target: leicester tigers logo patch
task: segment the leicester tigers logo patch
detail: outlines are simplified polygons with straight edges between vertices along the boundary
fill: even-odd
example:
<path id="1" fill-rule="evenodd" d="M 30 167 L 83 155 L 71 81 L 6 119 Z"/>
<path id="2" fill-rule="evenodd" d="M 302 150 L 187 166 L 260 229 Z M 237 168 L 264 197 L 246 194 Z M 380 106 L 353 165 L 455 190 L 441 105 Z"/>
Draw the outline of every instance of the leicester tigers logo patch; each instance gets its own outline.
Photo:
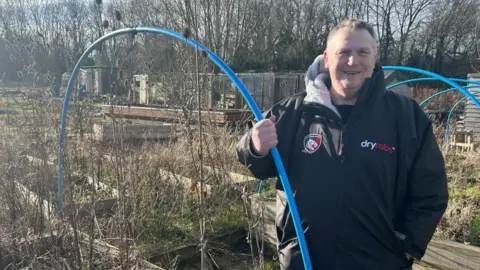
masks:
<path id="1" fill-rule="evenodd" d="M 304 137 L 304 152 L 311 154 L 317 151 L 320 147 L 322 143 L 322 138 L 321 134 L 310 134 Z"/>

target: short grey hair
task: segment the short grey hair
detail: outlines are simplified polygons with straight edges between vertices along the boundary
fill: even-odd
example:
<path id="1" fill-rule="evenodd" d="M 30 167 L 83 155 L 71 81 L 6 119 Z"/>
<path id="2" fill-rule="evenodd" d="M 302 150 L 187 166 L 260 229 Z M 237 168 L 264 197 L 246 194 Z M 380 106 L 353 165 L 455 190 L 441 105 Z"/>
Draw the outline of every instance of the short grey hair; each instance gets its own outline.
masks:
<path id="1" fill-rule="evenodd" d="M 327 41 L 329 41 L 335 33 L 341 29 L 347 28 L 353 31 L 358 30 L 366 30 L 371 35 L 374 40 L 376 40 L 376 37 L 374 29 L 372 25 L 365 21 L 353 18 L 352 19 L 348 19 L 342 22 L 336 26 L 330 31 L 328 36 Z"/>

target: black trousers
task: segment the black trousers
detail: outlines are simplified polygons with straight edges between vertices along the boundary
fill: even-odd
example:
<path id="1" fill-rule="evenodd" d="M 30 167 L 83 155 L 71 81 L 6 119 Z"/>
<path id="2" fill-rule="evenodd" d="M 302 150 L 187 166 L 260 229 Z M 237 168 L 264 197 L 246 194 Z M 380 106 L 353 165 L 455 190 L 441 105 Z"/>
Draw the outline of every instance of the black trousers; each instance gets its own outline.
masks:
<path id="1" fill-rule="evenodd" d="M 280 270 L 304 270 L 303 259 L 299 248 L 297 244 L 293 241 L 290 243 L 281 250 L 279 250 L 279 254 Z M 409 266 L 403 267 L 400 269 L 390 269 L 392 270 L 412 270 L 413 261 L 414 262 L 412 258 L 409 263 Z M 311 257 L 314 270 L 324 270 L 322 269 L 316 269 L 315 264 L 314 257 Z"/>

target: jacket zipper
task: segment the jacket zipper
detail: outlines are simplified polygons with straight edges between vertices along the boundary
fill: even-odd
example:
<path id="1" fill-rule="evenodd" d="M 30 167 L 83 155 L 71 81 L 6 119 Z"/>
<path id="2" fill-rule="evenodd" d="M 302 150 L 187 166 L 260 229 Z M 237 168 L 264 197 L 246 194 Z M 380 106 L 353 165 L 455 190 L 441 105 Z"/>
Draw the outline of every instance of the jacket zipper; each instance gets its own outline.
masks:
<path id="1" fill-rule="evenodd" d="M 328 118 L 337 122 L 337 123 L 341 128 L 340 138 L 339 143 L 339 147 L 338 151 L 334 149 L 338 156 L 339 156 L 341 164 L 343 165 L 345 160 L 345 148 L 347 144 L 346 135 L 348 125 L 349 127 L 355 120 L 356 122 L 356 117 L 358 117 L 358 112 L 362 109 L 358 107 L 363 107 L 363 105 L 360 100 L 354 106 L 351 114 L 347 122 L 345 124 L 343 120 L 342 120 L 340 116 L 336 115 L 331 109 L 323 105 L 315 104 L 314 107 L 321 107 L 331 112 L 335 115 L 337 116 L 335 120 L 333 117 L 328 117 Z"/>
<path id="2" fill-rule="evenodd" d="M 342 216 L 344 205 L 344 195 L 342 190 L 338 196 L 338 207 L 339 211 L 338 230 L 337 251 L 336 258 L 336 269 L 340 269 L 342 266 L 342 243 L 344 238 L 343 223 L 344 223 L 343 218 L 343 214 Z M 338 123 L 341 128 L 339 144 L 338 156 L 340 160 L 340 164 L 339 166 L 343 167 L 345 158 L 344 155 L 344 148 L 346 144 L 345 134 L 346 132 L 346 125 L 341 121 Z M 343 168 L 339 174 L 345 174 Z M 344 180 L 344 175 L 340 179 Z"/>
<path id="3" fill-rule="evenodd" d="M 339 123 L 342 128 L 340 135 L 339 146 L 339 150 L 338 154 L 341 160 L 341 163 L 344 164 L 344 157 L 343 152 L 344 154 L 344 149 L 346 142 L 345 137 L 346 129 L 346 125 L 340 122 L 341 123 Z"/>
<path id="4" fill-rule="evenodd" d="M 347 144 L 346 134 L 347 132 L 347 127 L 351 125 L 356 119 L 358 116 L 359 112 L 363 106 L 363 105 L 360 101 L 355 104 L 353 108 L 350 116 L 347 122 L 341 121 L 338 123 L 342 128 L 340 136 L 339 151 L 339 155 L 341 160 L 341 164 L 344 164 L 345 158 L 345 148 Z"/>

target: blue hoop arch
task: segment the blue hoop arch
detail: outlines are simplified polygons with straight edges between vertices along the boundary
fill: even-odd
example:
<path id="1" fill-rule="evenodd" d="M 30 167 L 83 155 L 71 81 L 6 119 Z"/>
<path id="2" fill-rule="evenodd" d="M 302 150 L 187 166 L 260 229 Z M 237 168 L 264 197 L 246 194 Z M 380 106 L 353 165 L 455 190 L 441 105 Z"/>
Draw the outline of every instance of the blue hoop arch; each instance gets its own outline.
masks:
<path id="1" fill-rule="evenodd" d="M 434 77 L 427 77 L 423 78 L 416 78 L 398 82 L 394 84 L 387 86 L 387 89 L 390 89 L 398 86 L 404 84 L 422 81 L 426 81 L 439 80 L 438 78 Z M 480 86 L 480 82 L 478 81 L 467 80 L 463 79 L 453 78 L 449 78 L 443 77 L 453 82 L 470 83 L 476 84 Z M 421 73 L 424 75 L 427 75 L 423 73 Z M 419 70 L 421 69 L 417 69 L 415 70 Z M 441 80 L 444 82 L 446 81 Z M 432 73 L 435 74 L 437 73 Z"/>
<path id="2" fill-rule="evenodd" d="M 445 94 L 449 92 L 459 90 L 456 88 L 448 88 L 450 89 L 443 90 L 432 95 L 428 97 L 419 104 L 422 107 L 428 102 L 432 99 L 438 96 Z M 465 89 L 472 88 L 478 88 L 480 87 L 480 83 L 479 85 L 469 85 L 464 87 Z"/>
<path id="3" fill-rule="evenodd" d="M 397 83 L 392 85 L 387 88 L 390 89 L 401 84 L 414 81 L 419 81 L 420 79 L 425 80 L 439 80 L 447 84 L 448 84 L 462 92 L 465 96 L 472 100 L 477 106 L 480 110 L 480 101 L 473 95 L 467 90 L 463 87 L 453 81 L 471 82 L 467 80 L 455 79 L 449 79 L 443 76 L 429 71 L 416 68 L 399 66 L 384 66 L 383 69 L 386 70 L 394 70 L 412 72 L 422 74 L 432 78 L 421 78 L 409 80 Z"/>
<path id="4" fill-rule="evenodd" d="M 249 106 L 256 120 L 258 121 L 263 119 L 263 115 L 254 100 L 249 94 L 246 88 L 241 81 L 230 68 L 227 64 L 223 62 L 220 58 L 207 48 L 201 44 L 191 39 L 185 37 L 181 34 L 172 30 L 163 28 L 143 26 L 120 29 L 109 33 L 101 37 L 91 44 L 82 55 L 77 62 L 70 76 L 66 90 L 61 116 L 61 123 L 59 139 L 58 173 L 57 190 L 58 201 L 60 213 L 63 214 L 63 201 L 62 188 L 64 176 L 63 171 L 65 148 L 66 126 L 66 122 L 71 93 L 75 79 L 78 75 L 82 63 L 98 44 L 116 36 L 131 33 L 149 33 L 165 35 L 185 43 L 201 51 L 205 51 L 209 59 L 213 62 L 226 74 L 239 90 Z M 285 192 L 292 216 L 295 230 L 297 235 L 304 266 L 306 270 L 312 270 L 311 260 L 305 238 L 304 233 L 299 214 L 287 176 L 277 148 L 276 147 L 271 150 L 273 158 L 279 174 L 279 176 Z"/>
<path id="5" fill-rule="evenodd" d="M 448 140 L 450 125 L 451 118 L 453 115 L 454 109 L 463 102 L 465 102 L 466 101 L 468 97 L 463 97 L 463 98 L 456 102 L 452 107 L 449 112 L 446 122 L 446 126 L 445 130 L 444 141 L 445 143 L 449 141 Z M 474 91 L 473 94 L 476 95 L 480 94 L 480 91 Z"/>
<path id="6" fill-rule="evenodd" d="M 468 97 L 480 110 L 480 103 L 478 99 L 470 92 L 465 88 L 480 87 L 480 82 L 478 81 L 467 80 L 454 78 L 447 78 L 438 74 L 428 71 L 420 69 L 408 67 L 396 66 L 386 66 L 382 68 L 385 70 L 393 70 L 406 71 L 418 73 L 431 77 L 423 78 L 418 78 L 402 81 L 391 85 L 386 88 L 390 89 L 400 85 L 412 82 L 424 81 L 435 80 L 439 80 L 443 82 L 452 86 L 452 89 L 448 89 L 432 95 L 422 102 L 421 105 L 423 105 L 429 100 L 434 97 L 445 93 L 450 91 L 457 90 L 461 91 L 465 96 L 452 107 L 454 108 L 463 101 L 465 101 Z M 447 142 L 448 137 L 449 125 L 450 120 L 453 110 L 452 108 L 448 115 L 446 128 L 445 133 L 444 142 Z M 458 82 L 469 83 L 476 85 L 463 87 L 454 82 L 456 81 Z"/>

